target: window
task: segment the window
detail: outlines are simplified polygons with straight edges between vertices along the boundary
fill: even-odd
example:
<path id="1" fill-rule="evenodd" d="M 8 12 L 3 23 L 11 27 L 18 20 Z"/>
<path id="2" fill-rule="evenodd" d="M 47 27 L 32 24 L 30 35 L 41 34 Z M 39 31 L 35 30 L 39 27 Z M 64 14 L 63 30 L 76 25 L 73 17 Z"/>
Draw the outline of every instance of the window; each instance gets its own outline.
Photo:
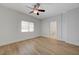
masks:
<path id="1" fill-rule="evenodd" d="M 22 21 L 21 24 L 21 32 L 34 32 L 34 23 L 32 22 Z"/>

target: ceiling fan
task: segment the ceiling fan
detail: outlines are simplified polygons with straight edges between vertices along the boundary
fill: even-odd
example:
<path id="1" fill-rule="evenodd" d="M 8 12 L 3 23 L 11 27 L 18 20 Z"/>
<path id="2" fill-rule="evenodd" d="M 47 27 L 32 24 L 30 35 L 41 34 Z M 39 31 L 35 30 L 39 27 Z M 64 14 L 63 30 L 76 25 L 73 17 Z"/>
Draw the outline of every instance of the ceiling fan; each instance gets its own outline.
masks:
<path id="1" fill-rule="evenodd" d="M 40 8 L 40 3 L 36 3 L 33 7 L 33 8 L 26 6 L 31 9 L 33 10 L 29 12 L 29 14 L 34 13 L 38 15 L 39 15 L 40 12 L 45 12 L 45 10 Z"/>

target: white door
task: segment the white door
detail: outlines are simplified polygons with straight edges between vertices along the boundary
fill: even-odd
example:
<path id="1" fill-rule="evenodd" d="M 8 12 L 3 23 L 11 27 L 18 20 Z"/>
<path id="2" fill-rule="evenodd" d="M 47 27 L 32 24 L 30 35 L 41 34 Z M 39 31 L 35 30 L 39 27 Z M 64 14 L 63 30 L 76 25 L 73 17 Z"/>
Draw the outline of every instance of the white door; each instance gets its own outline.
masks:
<path id="1" fill-rule="evenodd" d="M 57 39 L 57 22 L 56 21 L 52 21 L 51 23 L 50 21 L 50 38 Z"/>

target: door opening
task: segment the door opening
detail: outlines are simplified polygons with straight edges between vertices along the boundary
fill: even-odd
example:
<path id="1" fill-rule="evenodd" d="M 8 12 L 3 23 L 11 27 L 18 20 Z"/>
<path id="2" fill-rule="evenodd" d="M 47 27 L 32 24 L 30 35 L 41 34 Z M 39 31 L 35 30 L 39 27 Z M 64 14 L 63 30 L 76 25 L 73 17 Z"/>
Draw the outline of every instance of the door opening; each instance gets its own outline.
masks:
<path id="1" fill-rule="evenodd" d="M 49 32 L 50 36 L 49 34 L 50 38 L 57 39 L 57 21 L 53 21 L 51 22 L 50 23 L 50 34 Z"/>

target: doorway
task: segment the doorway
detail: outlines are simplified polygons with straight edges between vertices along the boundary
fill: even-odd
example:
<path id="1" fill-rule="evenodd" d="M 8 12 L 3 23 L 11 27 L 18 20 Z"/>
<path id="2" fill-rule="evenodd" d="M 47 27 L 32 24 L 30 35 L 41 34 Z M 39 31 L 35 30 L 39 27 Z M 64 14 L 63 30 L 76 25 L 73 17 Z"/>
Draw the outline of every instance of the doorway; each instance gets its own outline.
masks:
<path id="1" fill-rule="evenodd" d="M 53 21 L 51 22 L 50 23 L 50 27 L 49 25 L 50 29 L 49 28 L 50 32 L 50 34 L 49 32 L 50 36 L 49 34 L 50 38 L 57 39 L 57 21 Z"/>

